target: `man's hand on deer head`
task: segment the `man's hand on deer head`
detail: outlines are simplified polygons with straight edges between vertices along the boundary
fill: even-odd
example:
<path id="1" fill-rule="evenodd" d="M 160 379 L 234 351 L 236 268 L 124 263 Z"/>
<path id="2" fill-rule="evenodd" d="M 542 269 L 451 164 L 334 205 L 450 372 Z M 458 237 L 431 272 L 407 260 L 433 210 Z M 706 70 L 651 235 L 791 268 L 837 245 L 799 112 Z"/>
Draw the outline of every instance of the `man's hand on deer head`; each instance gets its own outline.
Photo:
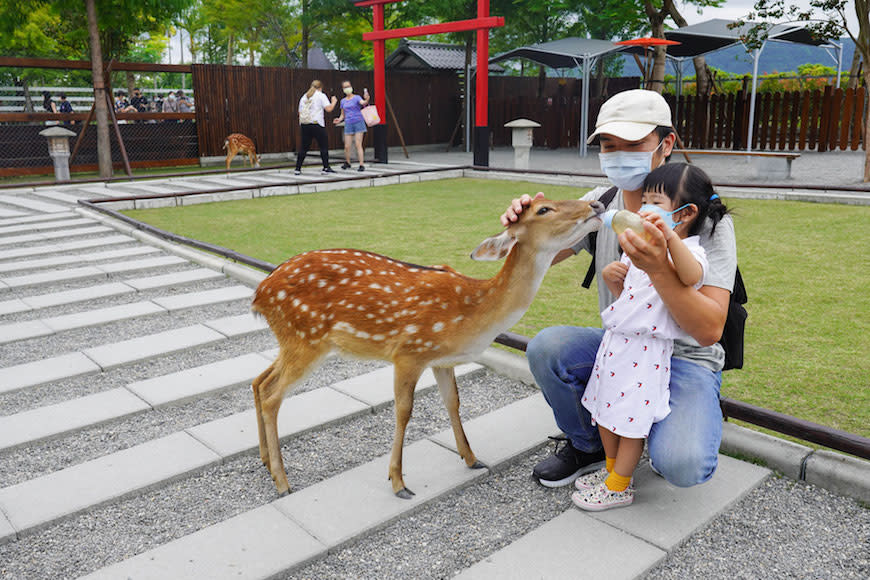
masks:
<path id="1" fill-rule="evenodd" d="M 513 199 L 510 206 L 500 218 L 502 224 L 505 228 L 519 219 L 519 214 L 535 200 L 544 197 L 544 192 L 537 192 L 533 198 L 527 194 L 523 194 L 520 198 Z"/>

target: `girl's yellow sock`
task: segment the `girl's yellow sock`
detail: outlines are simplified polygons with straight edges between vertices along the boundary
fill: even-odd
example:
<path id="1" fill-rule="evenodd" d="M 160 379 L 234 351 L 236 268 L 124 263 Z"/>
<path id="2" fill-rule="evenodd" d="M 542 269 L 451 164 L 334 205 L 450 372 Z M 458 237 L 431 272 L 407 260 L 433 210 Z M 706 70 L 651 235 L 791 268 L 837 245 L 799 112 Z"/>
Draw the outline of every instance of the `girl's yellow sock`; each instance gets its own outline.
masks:
<path id="1" fill-rule="evenodd" d="M 612 471 L 605 481 L 605 485 L 612 491 L 620 492 L 625 490 L 631 482 L 631 475 L 625 476 L 620 475 L 614 471 Z"/>
<path id="2" fill-rule="evenodd" d="M 614 472 L 613 471 L 614 466 L 615 462 L 615 458 L 607 457 L 606 456 L 605 464 L 606 470 L 610 473 Z"/>

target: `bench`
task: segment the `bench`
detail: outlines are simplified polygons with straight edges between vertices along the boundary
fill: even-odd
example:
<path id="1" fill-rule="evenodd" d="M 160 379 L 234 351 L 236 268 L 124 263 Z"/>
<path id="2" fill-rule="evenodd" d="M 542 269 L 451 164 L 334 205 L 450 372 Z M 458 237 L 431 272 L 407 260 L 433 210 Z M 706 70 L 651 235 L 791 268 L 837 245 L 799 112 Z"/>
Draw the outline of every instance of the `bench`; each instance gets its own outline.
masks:
<path id="1" fill-rule="evenodd" d="M 728 150 L 706 150 L 680 149 L 672 153 L 685 155 L 687 161 L 691 162 L 690 157 L 694 155 L 705 156 L 711 155 L 743 157 L 749 159 L 753 164 L 755 176 L 760 178 L 771 179 L 790 179 L 792 162 L 796 158 L 800 157 L 800 153 L 778 152 L 752 152 Z"/>

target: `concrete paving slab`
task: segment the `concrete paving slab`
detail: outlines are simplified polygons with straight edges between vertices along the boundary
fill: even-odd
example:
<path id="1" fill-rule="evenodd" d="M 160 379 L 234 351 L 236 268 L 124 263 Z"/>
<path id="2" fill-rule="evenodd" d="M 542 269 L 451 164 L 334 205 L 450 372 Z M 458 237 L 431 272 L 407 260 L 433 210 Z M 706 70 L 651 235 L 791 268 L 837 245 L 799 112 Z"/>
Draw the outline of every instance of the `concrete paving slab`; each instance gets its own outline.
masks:
<path id="1" fill-rule="evenodd" d="M 592 517 L 609 524 L 667 551 L 674 549 L 689 535 L 699 529 L 732 504 L 754 489 L 770 474 L 770 470 L 725 456 L 720 454 L 718 468 L 712 479 L 704 484 L 688 488 L 677 488 L 652 472 L 648 463 L 643 463 L 635 473 L 636 495 L 633 503 L 629 508 L 590 513 Z"/>
<path id="2" fill-rule="evenodd" d="M 163 437 L 143 444 L 12 486 L 0 489 L 0 506 L 20 533 L 33 530 L 87 509 L 122 497 L 128 494 L 185 474 L 217 461 L 217 456 L 203 445 L 183 432 Z"/>
<path id="3" fill-rule="evenodd" d="M 73 251 L 86 248 L 91 248 L 108 245 L 115 245 L 134 242 L 132 238 L 122 235 L 114 235 L 87 239 L 71 242 L 51 243 L 0 251 L 0 260 L 4 260 L 23 257 Z"/>
<path id="4" fill-rule="evenodd" d="M 77 352 L 42 359 L 35 361 L 3 368 L 0 368 L 0 393 L 9 392 L 58 380 L 100 372 L 100 367 L 82 353 Z"/>
<path id="5" fill-rule="evenodd" d="M 179 206 L 188 206 L 200 204 L 236 200 L 244 200 L 256 198 L 257 189 L 244 189 L 238 190 L 215 193 L 206 193 L 186 196 L 177 198 Z M 213 189 L 215 186 L 211 186 Z"/>
<path id="6" fill-rule="evenodd" d="M 809 457 L 806 463 L 805 480 L 810 483 L 847 496 L 855 498 L 866 503 L 870 503 L 870 462 L 858 458 L 824 450 L 817 450 Z"/>
<path id="7" fill-rule="evenodd" d="M 551 580 L 575 580 L 579 578 L 605 578 L 609 580 L 630 580 L 640 577 L 667 556 L 666 552 L 620 530 L 598 521 L 575 509 L 571 509 L 455 576 L 454 580 L 525 580 L 535 578 Z"/>
<path id="8" fill-rule="evenodd" d="M 28 243 L 36 241 L 45 241 L 85 235 L 90 235 L 114 231 L 106 226 L 97 225 L 86 227 L 56 230 L 9 236 L 4 236 L 0 237 L 0 245 L 8 245 L 24 243 Z"/>
<path id="9" fill-rule="evenodd" d="M 50 335 L 54 333 L 52 329 L 42 322 L 37 320 L 14 323 L 0 325 L 0 344 L 42 336 Z"/>
<path id="10" fill-rule="evenodd" d="M 801 480 L 801 470 L 804 460 L 813 450 L 809 447 L 742 427 L 729 422 L 724 422 L 722 439 L 720 447 L 721 452 L 738 455 L 742 457 L 749 456 L 763 461 L 767 467 L 777 470 L 795 480 Z"/>
<path id="11" fill-rule="evenodd" d="M 246 286 L 237 285 L 223 288 L 155 298 L 154 302 L 164 308 L 171 311 L 200 306 L 208 304 L 214 304 L 243 299 L 250 299 L 252 295 L 252 290 Z"/>
<path id="12" fill-rule="evenodd" d="M 157 276 L 143 277 L 125 280 L 124 284 L 132 287 L 139 291 L 186 284 L 201 281 L 223 278 L 224 276 L 221 272 L 206 268 L 190 270 Z"/>
<path id="13" fill-rule="evenodd" d="M 383 526 L 452 490 L 456 489 L 488 474 L 487 470 L 467 468 L 457 455 L 428 440 L 422 440 L 405 447 L 403 461 L 406 485 L 417 494 L 410 501 L 396 498 L 387 479 L 389 454 L 292 494 L 277 501 L 273 504 L 328 547 L 332 548 Z"/>
<path id="14" fill-rule="evenodd" d="M 135 182 L 137 183 L 125 184 L 122 187 L 135 193 L 138 192 L 143 192 L 157 194 L 169 194 L 178 193 L 178 189 L 165 186 Z"/>
<path id="15" fill-rule="evenodd" d="M 157 198 L 138 198 L 133 201 L 134 209 L 152 209 L 170 207 L 176 207 L 180 205 L 178 197 L 159 197 Z"/>
<path id="16" fill-rule="evenodd" d="M 150 406 L 140 398 L 123 388 L 116 388 L 110 390 L 6 416 L 0 418 L 0 449 L 33 442 L 135 413 L 149 410 Z"/>
<path id="17" fill-rule="evenodd" d="M 283 195 L 294 195 L 299 193 L 299 188 L 295 185 L 275 185 L 263 184 L 258 191 L 257 197 L 267 197 Z"/>
<path id="18" fill-rule="evenodd" d="M 86 266 L 84 267 L 72 268 L 61 270 L 51 271 L 25 275 L 4 277 L 0 282 L 11 288 L 18 288 L 48 284 L 87 278 L 104 278 L 108 276 L 105 271 L 93 266 Z"/>
<path id="19" fill-rule="evenodd" d="M 269 329 L 268 325 L 262 318 L 258 318 L 250 313 L 240 315 L 224 317 L 204 323 L 208 327 L 213 329 L 228 337 L 240 336 L 260 331 Z"/>
<path id="20" fill-rule="evenodd" d="M 547 442 L 549 436 L 559 435 L 560 431 L 555 422 L 551 408 L 547 404 L 542 394 L 538 393 L 462 424 L 472 449 L 479 460 L 491 469 L 495 469 L 517 456 L 537 448 Z M 432 440 L 452 450 L 456 450 L 455 439 L 451 428 L 431 437 Z"/>
<path id="21" fill-rule="evenodd" d="M 2 208 L 0 208 L 0 218 L 11 218 L 28 215 L 27 213 L 19 211 Z"/>
<path id="22" fill-rule="evenodd" d="M 84 199 L 112 197 L 116 196 L 118 192 L 114 192 L 104 185 L 82 185 L 75 188 L 75 190 L 82 192 L 84 195 Z"/>
<path id="23" fill-rule="evenodd" d="M 215 342 L 226 339 L 223 335 L 200 324 L 175 329 L 128 340 L 86 349 L 82 352 L 104 370 L 133 362 L 145 360 L 166 354 Z"/>
<path id="24" fill-rule="evenodd" d="M 4 226 L 31 223 L 47 222 L 51 221 L 78 217 L 78 214 L 70 211 L 65 212 L 48 214 L 38 214 L 36 215 L 20 213 L 20 217 L 12 217 L 0 219 L 0 226 Z"/>
<path id="25" fill-rule="evenodd" d="M 281 440 L 333 422 L 370 411 L 369 407 L 327 387 L 323 387 L 293 396 L 284 401 L 278 416 L 278 435 Z M 255 411 L 252 409 L 190 428 L 186 431 L 225 459 L 256 449 L 260 446 Z M 265 370 L 267 362 L 260 371 Z"/>
<path id="26" fill-rule="evenodd" d="M 186 260 L 177 256 L 162 256 L 154 258 L 120 262 L 119 263 L 101 264 L 95 267 L 107 273 L 119 273 L 150 269 L 186 263 Z"/>
<path id="27" fill-rule="evenodd" d="M 33 309 L 37 309 L 69 304 L 105 297 L 134 292 L 136 291 L 125 283 L 106 283 L 83 288 L 39 295 L 22 297 L 23 302 Z"/>
<path id="28" fill-rule="evenodd" d="M 56 332 L 60 332 L 78 328 L 89 327 L 153 314 L 166 312 L 166 310 L 150 301 L 142 301 L 97 309 L 42 319 L 41 322 L 46 326 Z"/>
<path id="29" fill-rule="evenodd" d="M 332 388 L 376 408 L 392 403 L 394 396 L 394 367 L 390 365 L 371 372 L 344 380 L 334 384 Z M 421 393 L 436 386 L 436 382 L 431 369 L 425 369 L 415 388 L 415 393 Z M 474 363 L 469 363 L 455 367 L 455 374 L 457 378 L 483 367 Z"/>
<path id="30" fill-rule="evenodd" d="M 84 194 L 66 193 L 58 191 L 45 190 L 36 188 L 33 192 L 34 195 L 54 201 L 73 205 L 77 205 L 79 199 L 88 199 L 89 196 Z"/>
<path id="31" fill-rule="evenodd" d="M 20 299 L 16 298 L 7 300 L 0 301 L 0 316 L 10 314 L 32 310 L 33 309 Z"/>
<path id="32" fill-rule="evenodd" d="M 0 545 L 18 538 L 15 530 L 11 523 L 2 511 L 0 509 Z"/>
<path id="33" fill-rule="evenodd" d="M 0 273 L 28 270 L 59 266 L 83 262 L 87 263 L 155 253 L 161 250 L 148 246 L 137 246 L 123 249 L 77 255 L 68 255 L 0 263 Z"/>
<path id="34" fill-rule="evenodd" d="M 180 580 L 200 580 L 206 578 L 213 580 L 258 579 L 272 578 L 283 571 L 302 564 L 317 556 L 326 554 L 326 547 L 270 504 L 242 514 L 85 576 L 82 580 L 115 580 L 121 578 L 134 578 L 138 580 L 164 580 L 170 578 Z"/>
<path id="35" fill-rule="evenodd" d="M 39 223 L 12 225 L 0 227 L 0 235 L 8 235 L 21 232 L 36 232 L 48 230 L 93 225 L 97 223 L 93 220 L 86 218 L 77 218 L 73 219 L 65 219 Z"/>
<path id="36" fill-rule="evenodd" d="M 171 403 L 175 403 L 250 382 L 267 368 L 269 363 L 259 354 L 251 353 L 161 376 L 128 384 L 126 388 L 134 393 L 154 407 Z"/>
<path id="37" fill-rule="evenodd" d="M 46 213 L 56 213 L 69 211 L 69 208 L 66 206 L 54 204 L 19 196 L 0 195 L 0 203 L 35 211 Z"/>

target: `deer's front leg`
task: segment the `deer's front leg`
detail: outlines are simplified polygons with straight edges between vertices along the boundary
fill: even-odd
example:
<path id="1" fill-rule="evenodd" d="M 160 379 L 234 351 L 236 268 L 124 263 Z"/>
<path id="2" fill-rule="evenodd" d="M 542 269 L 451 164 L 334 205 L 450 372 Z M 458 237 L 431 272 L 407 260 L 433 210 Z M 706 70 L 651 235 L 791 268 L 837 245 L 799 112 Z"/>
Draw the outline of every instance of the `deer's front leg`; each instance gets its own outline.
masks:
<path id="1" fill-rule="evenodd" d="M 454 369 L 450 367 L 432 368 L 441 396 L 449 415 L 459 455 L 466 463 L 468 467 L 476 469 L 485 467 L 482 463 L 477 460 L 469 444 L 461 422 L 459 411 L 459 398 Z"/>
<path id="2" fill-rule="evenodd" d="M 394 493 L 402 499 L 411 499 L 414 493 L 405 487 L 402 474 L 402 456 L 405 431 L 412 412 L 413 405 L 414 389 L 422 369 L 415 367 L 405 367 L 397 363 L 395 366 L 394 391 L 396 423 L 389 468 L 389 475 Z"/>

